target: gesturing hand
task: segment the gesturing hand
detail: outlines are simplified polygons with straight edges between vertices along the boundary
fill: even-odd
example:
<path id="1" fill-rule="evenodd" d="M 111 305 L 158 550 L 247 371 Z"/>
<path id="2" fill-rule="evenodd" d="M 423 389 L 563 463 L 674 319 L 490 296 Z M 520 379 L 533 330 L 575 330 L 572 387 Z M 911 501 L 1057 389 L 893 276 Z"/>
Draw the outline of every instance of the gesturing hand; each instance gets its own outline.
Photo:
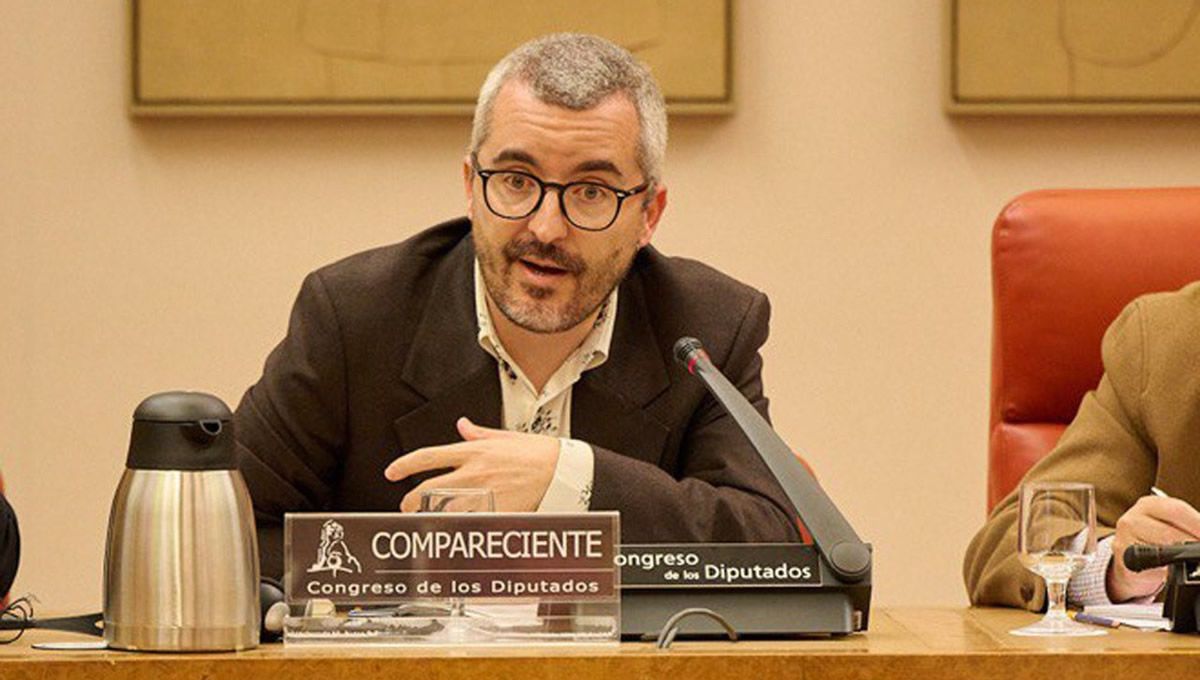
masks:
<path id="1" fill-rule="evenodd" d="M 465 417 L 457 419 L 456 426 L 464 442 L 418 449 L 398 458 L 388 465 L 384 473 L 387 480 L 395 482 L 425 471 L 452 468 L 450 472 L 426 480 L 410 491 L 401 501 L 400 509 L 406 513 L 418 510 L 422 492 L 435 488 L 485 488 L 493 490 L 497 510 L 503 512 L 533 511 L 537 509 L 553 477 L 559 454 L 560 440 L 549 436 L 514 432 L 478 426 Z"/>
<path id="2" fill-rule="evenodd" d="M 1124 566 L 1123 553 L 1128 546 L 1136 543 L 1163 545 L 1200 539 L 1200 512 L 1184 501 L 1178 499 L 1153 496 L 1144 496 L 1118 519 L 1113 544 L 1113 558 L 1107 576 L 1107 589 L 1109 597 L 1114 603 L 1154 594 L 1166 580 L 1166 567 L 1139 572 L 1131 572 Z"/>

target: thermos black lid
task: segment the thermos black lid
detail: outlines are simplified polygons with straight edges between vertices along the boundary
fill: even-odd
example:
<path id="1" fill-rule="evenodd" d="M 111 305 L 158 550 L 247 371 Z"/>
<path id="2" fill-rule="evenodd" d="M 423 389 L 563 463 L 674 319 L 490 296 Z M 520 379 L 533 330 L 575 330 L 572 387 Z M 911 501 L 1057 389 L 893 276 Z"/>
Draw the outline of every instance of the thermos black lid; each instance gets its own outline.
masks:
<path id="1" fill-rule="evenodd" d="M 173 391 L 155 394 L 147 398 L 136 408 L 127 460 L 127 468 L 169 470 L 214 470 L 236 468 L 236 463 L 231 411 L 223 401 L 213 395 L 197 392 Z"/>
<path id="2" fill-rule="evenodd" d="M 143 400 L 136 409 L 133 416 L 135 420 L 171 423 L 194 422 L 204 420 L 213 420 L 228 421 L 232 420 L 232 413 L 226 404 L 215 396 L 199 392 L 171 391 L 154 394 Z"/>

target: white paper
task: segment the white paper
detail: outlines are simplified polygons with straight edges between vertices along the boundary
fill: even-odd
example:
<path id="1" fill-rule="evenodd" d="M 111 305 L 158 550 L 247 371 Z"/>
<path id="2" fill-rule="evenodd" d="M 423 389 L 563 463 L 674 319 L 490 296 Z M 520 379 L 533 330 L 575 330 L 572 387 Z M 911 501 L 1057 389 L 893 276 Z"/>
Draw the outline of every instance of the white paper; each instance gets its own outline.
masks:
<path id="1" fill-rule="evenodd" d="M 1085 606 L 1084 610 L 1086 614 L 1110 618 L 1151 619 L 1163 619 L 1164 607 L 1162 603 L 1150 603 L 1146 604 L 1122 604 Z"/>
<path id="2" fill-rule="evenodd" d="M 1115 617 L 1110 619 L 1122 625 L 1140 630 L 1147 631 L 1170 630 L 1170 625 L 1169 620 L 1162 618 L 1157 619 L 1127 618 Z"/>
<path id="3" fill-rule="evenodd" d="M 1122 625 L 1142 630 L 1170 630 L 1170 621 L 1163 616 L 1163 603 L 1149 603 L 1147 604 L 1122 604 L 1086 606 L 1083 611 L 1087 614 L 1110 619 Z"/>

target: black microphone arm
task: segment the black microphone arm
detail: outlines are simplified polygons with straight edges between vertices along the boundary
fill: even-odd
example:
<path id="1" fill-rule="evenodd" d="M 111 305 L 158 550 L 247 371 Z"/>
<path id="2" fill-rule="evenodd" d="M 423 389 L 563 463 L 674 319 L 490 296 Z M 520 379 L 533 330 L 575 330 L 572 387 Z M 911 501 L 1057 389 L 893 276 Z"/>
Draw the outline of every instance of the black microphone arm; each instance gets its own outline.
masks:
<path id="1" fill-rule="evenodd" d="M 1130 545 L 1124 552 L 1123 559 L 1125 566 L 1132 571 L 1137 572 L 1187 561 L 1200 561 L 1200 542 L 1186 542 L 1167 546 L 1139 544 Z"/>
<path id="2" fill-rule="evenodd" d="M 870 575 L 871 551 L 862 541 L 809 471 L 800 463 L 792 449 L 785 443 L 738 389 L 714 366 L 698 340 L 683 336 L 674 345 L 675 356 L 692 374 L 697 375 L 738 424 L 778 481 L 811 534 L 814 542 L 832 570 L 843 581 L 855 584 Z"/>

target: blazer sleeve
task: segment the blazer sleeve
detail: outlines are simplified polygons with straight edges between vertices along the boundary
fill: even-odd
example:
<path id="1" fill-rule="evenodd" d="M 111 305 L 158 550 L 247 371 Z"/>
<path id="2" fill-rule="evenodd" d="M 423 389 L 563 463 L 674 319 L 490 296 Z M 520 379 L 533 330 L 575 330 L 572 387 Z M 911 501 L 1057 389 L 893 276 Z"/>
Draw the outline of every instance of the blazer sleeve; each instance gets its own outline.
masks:
<path id="1" fill-rule="evenodd" d="M 1077 414 L 1052 452 L 1028 471 L 1022 481 L 1067 481 L 1092 483 L 1096 490 L 1098 539 L 1113 533 L 1117 519 L 1153 485 L 1158 455 L 1144 424 L 1143 401 L 1147 374 L 1144 317 L 1141 300 L 1131 303 L 1107 330 L 1101 347 L 1105 372 L 1096 389 L 1084 396 Z M 1045 588 L 1041 578 L 1021 566 L 1017 556 L 1019 488 L 999 503 L 967 548 L 963 569 L 969 598 L 973 605 L 1005 605 L 1039 611 L 1045 608 Z"/>
<path id="2" fill-rule="evenodd" d="M 19 563 L 20 553 L 20 538 L 16 515 L 3 494 L 0 492 L 0 600 L 4 597 L 11 587 L 16 575 Z"/>
<path id="3" fill-rule="evenodd" d="M 336 311 L 318 271 L 306 277 L 293 308 L 285 338 L 268 356 L 261 379 L 244 394 L 234 416 L 239 467 L 245 478 L 254 505 L 263 575 L 277 577 L 282 575 L 282 521 L 284 512 L 327 509 L 332 491 L 328 480 L 337 478 L 338 454 L 346 437 L 346 386 L 343 344 Z"/>
<path id="4" fill-rule="evenodd" d="M 800 539 L 794 520 L 795 513 L 776 481 L 731 416 L 710 396 L 706 396 L 688 425 L 682 440 L 678 475 L 672 475 L 657 466 L 596 446 L 591 510 L 619 510 L 622 516 L 623 540 L 634 542 L 792 542 Z M 765 295 L 758 293 L 747 309 L 723 370 L 729 378 L 764 417 L 768 416 L 761 375 L 762 361 L 759 351 L 768 334 L 769 304 Z"/>

